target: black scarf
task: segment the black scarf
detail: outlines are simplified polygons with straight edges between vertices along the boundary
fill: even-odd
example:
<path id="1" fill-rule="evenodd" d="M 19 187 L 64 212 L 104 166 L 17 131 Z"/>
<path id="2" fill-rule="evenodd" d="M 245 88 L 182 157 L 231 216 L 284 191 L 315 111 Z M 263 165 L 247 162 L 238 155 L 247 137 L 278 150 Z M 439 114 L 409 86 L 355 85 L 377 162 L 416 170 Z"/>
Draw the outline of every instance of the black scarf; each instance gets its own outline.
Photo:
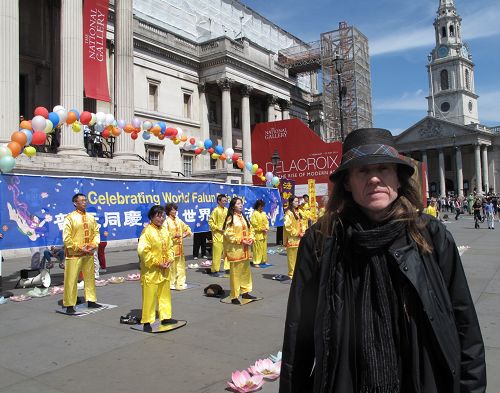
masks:
<path id="1" fill-rule="evenodd" d="M 360 392 L 367 393 L 395 393 L 400 391 L 400 379 L 399 375 L 400 357 L 398 346 L 399 342 L 398 316 L 399 312 L 397 295 L 391 280 L 386 256 L 389 247 L 397 237 L 404 233 L 405 223 L 398 221 L 394 221 L 365 231 L 359 222 L 349 226 L 347 230 L 347 238 L 352 258 L 351 263 L 358 263 L 360 275 L 360 284 L 353 296 L 356 304 L 360 305 L 361 339 L 360 362 Z"/>

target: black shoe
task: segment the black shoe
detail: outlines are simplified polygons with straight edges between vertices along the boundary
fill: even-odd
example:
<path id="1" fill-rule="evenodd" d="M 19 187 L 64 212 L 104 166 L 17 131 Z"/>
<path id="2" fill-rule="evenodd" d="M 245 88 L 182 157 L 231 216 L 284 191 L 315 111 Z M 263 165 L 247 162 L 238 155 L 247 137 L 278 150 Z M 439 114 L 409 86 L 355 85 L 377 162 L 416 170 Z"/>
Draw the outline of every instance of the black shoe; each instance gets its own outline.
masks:
<path id="1" fill-rule="evenodd" d="M 241 305 L 241 303 L 239 299 L 237 298 L 233 298 L 235 299 L 231 299 L 231 303 L 237 305 Z"/>
<path id="2" fill-rule="evenodd" d="M 70 306 L 66 308 L 66 313 L 68 314 L 72 314 L 76 313 L 76 311 L 74 307 L 72 306 Z"/>
<path id="3" fill-rule="evenodd" d="M 226 270 L 225 269 L 225 274 L 229 275 L 230 273 L 230 269 Z"/>
<path id="4" fill-rule="evenodd" d="M 143 331 L 146 332 L 152 332 L 152 328 L 150 323 L 145 323 L 143 326 Z"/>
<path id="5" fill-rule="evenodd" d="M 253 300 L 257 298 L 249 293 L 245 293 L 241 295 L 242 299 L 246 299 Z"/>
<path id="6" fill-rule="evenodd" d="M 178 323 L 179 322 L 175 319 L 171 318 L 167 319 L 163 319 L 161 322 L 162 325 L 169 325 Z"/>
<path id="7" fill-rule="evenodd" d="M 95 302 L 89 301 L 87 302 L 88 308 L 99 308 L 103 307 L 103 306 Z"/>

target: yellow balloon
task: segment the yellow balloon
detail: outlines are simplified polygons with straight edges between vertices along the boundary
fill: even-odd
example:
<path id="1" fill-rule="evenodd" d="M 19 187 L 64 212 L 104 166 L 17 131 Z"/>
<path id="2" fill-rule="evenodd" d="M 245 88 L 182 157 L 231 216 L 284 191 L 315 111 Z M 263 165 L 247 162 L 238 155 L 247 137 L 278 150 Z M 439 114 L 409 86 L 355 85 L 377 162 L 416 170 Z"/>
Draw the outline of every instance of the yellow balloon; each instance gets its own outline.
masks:
<path id="1" fill-rule="evenodd" d="M 52 132 L 54 127 L 52 121 L 48 119 L 46 119 L 46 126 L 44 130 L 45 133 L 48 134 Z"/>
<path id="2" fill-rule="evenodd" d="M 260 177 L 261 181 L 266 181 L 266 180 L 265 176 L 262 176 Z"/>
<path id="3" fill-rule="evenodd" d="M 180 139 L 174 139 L 173 142 L 175 145 L 179 145 L 180 141 L 181 143 Z"/>
<path id="4" fill-rule="evenodd" d="M 80 132 L 81 131 L 81 127 L 80 123 L 79 123 L 75 121 L 72 125 L 72 129 L 76 134 L 76 132 Z"/>
<path id="5" fill-rule="evenodd" d="M 251 172 L 255 174 L 258 168 L 258 164 L 253 164 Z"/>
<path id="6" fill-rule="evenodd" d="M 219 154 L 215 153 L 214 152 L 211 156 L 212 159 L 218 159 L 219 158 Z"/>
<path id="7" fill-rule="evenodd" d="M 29 146 L 24 149 L 24 154 L 29 157 L 32 157 L 36 155 L 36 150 L 33 146 Z"/>

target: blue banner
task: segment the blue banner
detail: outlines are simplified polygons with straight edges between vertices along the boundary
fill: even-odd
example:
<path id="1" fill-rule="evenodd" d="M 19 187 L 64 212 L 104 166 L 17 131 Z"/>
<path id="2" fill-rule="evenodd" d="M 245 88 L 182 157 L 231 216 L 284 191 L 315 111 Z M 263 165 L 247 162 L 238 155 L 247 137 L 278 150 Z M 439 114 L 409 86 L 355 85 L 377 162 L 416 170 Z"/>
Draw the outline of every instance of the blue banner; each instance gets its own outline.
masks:
<path id="1" fill-rule="evenodd" d="M 269 217 L 271 226 L 283 226 L 283 208 L 278 190 L 263 187 L 205 182 L 183 182 L 152 180 L 115 180 L 69 177 L 60 177 L 17 175 L 0 175 L 0 220 L 1 230 L 0 249 L 14 249 L 55 245 L 62 245 L 62 230 L 65 216 L 75 209 L 71 200 L 75 193 L 84 193 L 88 198 L 87 212 L 94 215 L 100 227 L 102 241 L 107 241 L 138 238 L 145 224 L 149 222 L 147 214 L 151 206 L 158 204 L 163 206 L 169 203 L 175 203 L 179 205 L 178 216 L 196 232 L 209 231 L 208 218 L 216 203 L 217 194 L 226 194 L 230 198 L 237 195 L 244 200 L 244 213 L 248 218 L 253 211 L 253 205 L 257 199 L 263 199 L 266 204 L 264 209 Z"/>

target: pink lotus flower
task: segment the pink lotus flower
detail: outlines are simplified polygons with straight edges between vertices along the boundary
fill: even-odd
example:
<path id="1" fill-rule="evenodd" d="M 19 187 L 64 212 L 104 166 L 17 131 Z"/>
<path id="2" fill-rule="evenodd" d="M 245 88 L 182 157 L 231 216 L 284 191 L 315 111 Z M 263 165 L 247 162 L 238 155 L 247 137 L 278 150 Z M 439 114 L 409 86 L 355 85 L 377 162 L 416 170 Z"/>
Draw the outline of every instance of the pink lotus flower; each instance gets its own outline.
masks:
<path id="1" fill-rule="evenodd" d="M 259 375 L 250 376 L 248 372 L 244 370 L 240 371 L 236 371 L 232 373 L 232 381 L 228 381 L 228 387 L 234 391 L 240 393 L 245 393 L 252 392 L 256 391 L 260 389 L 264 383 L 263 376 Z"/>
<path id="2" fill-rule="evenodd" d="M 281 361 L 274 363 L 269 359 L 261 359 L 257 360 L 253 366 L 249 367 L 248 371 L 255 376 L 259 376 L 260 375 L 264 378 L 270 380 L 274 380 L 278 378 L 280 374 Z"/>

